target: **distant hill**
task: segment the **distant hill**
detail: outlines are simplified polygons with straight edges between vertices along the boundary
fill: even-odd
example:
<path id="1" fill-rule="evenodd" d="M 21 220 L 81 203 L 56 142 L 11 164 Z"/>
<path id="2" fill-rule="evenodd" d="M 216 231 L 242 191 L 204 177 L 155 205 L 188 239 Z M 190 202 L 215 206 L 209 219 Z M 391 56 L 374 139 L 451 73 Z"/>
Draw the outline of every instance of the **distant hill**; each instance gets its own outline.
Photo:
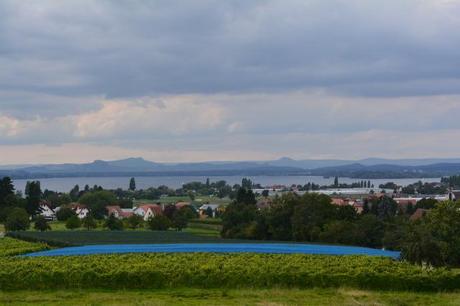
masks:
<path id="1" fill-rule="evenodd" d="M 370 158 L 356 161 L 350 160 L 296 160 L 286 157 L 270 161 L 244 161 L 181 163 L 156 163 L 139 157 L 110 161 L 97 160 L 90 163 L 73 164 L 69 163 L 63 164 L 0 166 L 0 176 L 8 175 L 17 178 L 34 178 L 80 176 L 178 176 L 193 176 L 246 175 L 250 176 L 263 175 L 304 175 L 337 176 L 359 178 L 390 178 L 419 177 L 436 177 L 456 174 L 460 174 L 460 159 L 398 159 L 392 160 L 376 158 Z"/>
<path id="2" fill-rule="evenodd" d="M 439 177 L 460 174 L 460 163 L 440 163 L 417 166 L 407 166 L 391 164 L 382 164 L 366 166 L 358 163 L 348 165 L 331 167 L 326 167 L 314 169 L 309 172 L 313 175 L 326 176 L 334 176 L 358 178 L 412 178 Z"/>

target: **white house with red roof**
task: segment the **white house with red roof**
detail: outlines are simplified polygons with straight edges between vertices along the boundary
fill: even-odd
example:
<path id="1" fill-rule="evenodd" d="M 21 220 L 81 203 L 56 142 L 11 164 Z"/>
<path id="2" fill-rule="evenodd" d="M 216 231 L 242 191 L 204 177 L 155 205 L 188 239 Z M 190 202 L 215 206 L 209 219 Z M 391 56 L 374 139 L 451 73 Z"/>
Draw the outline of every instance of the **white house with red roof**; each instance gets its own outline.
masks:
<path id="1" fill-rule="evenodd" d="M 133 209 L 133 213 L 142 217 L 146 221 L 149 219 L 162 214 L 162 210 L 160 205 L 154 204 L 143 204 Z"/>
<path id="2" fill-rule="evenodd" d="M 82 219 L 86 217 L 89 213 L 90 212 L 86 205 L 85 205 L 78 203 L 72 203 L 71 202 L 70 207 L 76 214 L 79 219 Z"/>
<path id="3" fill-rule="evenodd" d="M 53 209 L 49 204 L 45 202 L 41 202 L 39 206 L 39 214 L 48 220 L 54 220 L 56 219 L 56 215 L 54 210 Z"/>

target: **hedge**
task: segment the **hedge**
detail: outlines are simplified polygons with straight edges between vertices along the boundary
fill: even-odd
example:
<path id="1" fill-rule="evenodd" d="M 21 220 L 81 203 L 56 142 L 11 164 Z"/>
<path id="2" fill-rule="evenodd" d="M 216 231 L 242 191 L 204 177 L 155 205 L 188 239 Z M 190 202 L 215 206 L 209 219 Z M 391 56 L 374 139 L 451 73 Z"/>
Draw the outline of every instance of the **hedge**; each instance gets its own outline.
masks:
<path id="1" fill-rule="evenodd" d="M 0 286 L 3 290 L 91 288 L 106 289 L 136 289 L 185 287 L 200 288 L 245 288 L 249 287 L 260 288 L 285 287 L 305 288 L 320 287 L 345 287 L 365 289 L 426 291 L 451 290 L 460 289 L 460 273 L 454 270 L 440 269 L 428 269 L 386 258 L 359 256 L 280 255 L 266 254 L 215 254 L 211 253 L 173 254 L 150 253 L 148 254 L 101 255 L 61 257 L 0 257 Z"/>

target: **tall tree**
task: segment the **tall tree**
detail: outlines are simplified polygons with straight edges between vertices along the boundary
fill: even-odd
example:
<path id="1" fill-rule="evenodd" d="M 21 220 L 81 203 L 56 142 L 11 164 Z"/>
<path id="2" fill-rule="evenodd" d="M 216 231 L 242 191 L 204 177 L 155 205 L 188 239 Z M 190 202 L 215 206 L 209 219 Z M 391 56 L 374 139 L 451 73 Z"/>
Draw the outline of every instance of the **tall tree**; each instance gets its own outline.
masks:
<path id="1" fill-rule="evenodd" d="M 12 181 L 10 177 L 4 177 L 4 178 L 0 180 L 0 205 L 2 205 L 4 201 L 5 198 L 10 195 L 14 195 L 14 187 Z"/>
<path id="2" fill-rule="evenodd" d="M 130 180 L 129 185 L 129 190 L 134 191 L 136 190 L 136 184 L 135 179 L 133 176 Z"/>
<path id="3" fill-rule="evenodd" d="M 254 237 L 251 229 L 253 229 L 252 225 L 255 223 L 257 212 L 256 199 L 252 190 L 244 188 L 240 188 L 237 193 L 236 198 L 232 203 L 228 205 L 222 217 L 222 236 L 229 238 L 252 238 Z"/>
<path id="4" fill-rule="evenodd" d="M 75 185 L 71 190 L 69 194 L 72 200 L 73 201 L 77 201 L 79 196 L 80 190 L 79 185 Z"/>
<path id="5" fill-rule="evenodd" d="M 109 191 L 104 190 L 102 191 L 94 191 L 86 193 L 79 199 L 79 203 L 84 204 L 89 208 L 94 218 L 99 219 L 103 219 L 106 213 L 106 206 L 113 205 L 117 203 L 117 199 L 113 193 Z"/>
<path id="6" fill-rule="evenodd" d="M 26 198 L 27 202 L 26 207 L 27 212 L 31 215 L 35 215 L 38 211 L 42 193 L 39 181 L 29 181 L 31 182 L 27 182 L 26 189 Z"/>
<path id="7" fill-rule="evenodd" d="M 248 190 L 252 189 L 253 184 L 251 180 L 247 178 L 243 178 L 242 180 L 242 184 L 241 187 Z"/>

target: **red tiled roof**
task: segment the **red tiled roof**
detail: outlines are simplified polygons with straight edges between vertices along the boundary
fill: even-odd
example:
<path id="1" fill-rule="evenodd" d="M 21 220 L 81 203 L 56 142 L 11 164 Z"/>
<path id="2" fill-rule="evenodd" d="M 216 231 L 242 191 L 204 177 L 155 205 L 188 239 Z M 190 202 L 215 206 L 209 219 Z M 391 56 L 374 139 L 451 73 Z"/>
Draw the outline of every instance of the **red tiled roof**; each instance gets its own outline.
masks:
<path id="1" fill-rule="evenodd" d="M 342 206 L 346 205 L 345 200 L 344 200 L 340 198 L 331 198 L 331 204 L 335 205 Z"/>
<path id="2" fill-rule="evenodd" d="M 174 205 L 177 206 L 175 207 L 179 209 L 183 207 L 191 205 L 190 204 L 190 202 L 178 202 Z"/>
<path id="3" fill-rule="evenodd" d="M 149 208 L 156 214 L 161 214 L 162 212 L 162 207 L 156 204 L 144 204 L 142 205 L 141 205 L 137 208 L 141 208 L 145 212 L 147 212 Z"/>

